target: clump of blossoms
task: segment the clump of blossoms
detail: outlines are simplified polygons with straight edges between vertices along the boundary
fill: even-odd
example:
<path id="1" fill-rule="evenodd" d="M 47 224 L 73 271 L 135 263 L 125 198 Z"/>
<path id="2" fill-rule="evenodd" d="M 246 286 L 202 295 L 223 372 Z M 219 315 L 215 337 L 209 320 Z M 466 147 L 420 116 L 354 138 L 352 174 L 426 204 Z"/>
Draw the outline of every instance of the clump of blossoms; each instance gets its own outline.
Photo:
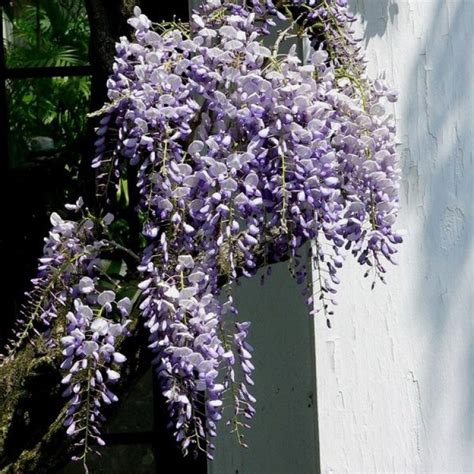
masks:
<path id="1" fill-rule="evenodd" d="M 33 288 L 27 295 L 27 302 L 22 311 L 22 317 L 18 319 L 14 337 L 8 342 L 6 355 L 0 357 L 0 365 L 8 362 L 34 333 L 41 336 L 42 343 L 51 349 L 61 349 L 62 362 L 60 367 L 65 373 L 62 382 L 66 387 L 63 395 L 68 398 L 65 422 L 67 434 L 74 437 L 81 453 L 73 459 L 86 459 L 94 444 L 103 445 L 100 429 L 103 417 L 100 411 L 102 405 L 118 400 L 110 388 L 121 376 L 115 369 L 127 359 L 116 350 L 117 341 L 128 336 L 127 324 L 133 302 L 127 297 L 117 300 L 115 291 L 101 289 L 104 285 L 104 258 L 121 246 L 109 238 L 109 227 L 114 217 L 109 213 L 99 220 L 83 209 L 83 201 L 81 197 L 76 203 L 66 205 L 66 210 L 80 215 L 77 220 L 65 220 L 57 213 L 53 213 L 50 219 L 52 227 L 45 241 L 43 256 L 39 259 L 38 276 L 32 280 Z"/>
<path id="2" fill-rule="evenodd" d="M 315 307 L 329 319 L 340 268 L 348 251 L 370 272 L 383 279 L 386 261 L 392 262 L 400 237 L 392 228 L 398 211 L 399 172 L 393 118 L 385 112 L 385 101 L 394 101 L 397 95 L 380 79 L 373 81 L 366 75 L 363 55 L 350 27 L 353 21 L 344 0 L 250 0 L 244 4 L 207 0 L 187 24 L 155 25 L 137 8 L 130 24 L 134 29 L 134 41 L 122 37 L 108 85 L 110 103 L 102 109 L 93 167 L 97 169 L 97 189 L 105 207 L 126 182 L 137 182 L 139 197 L 136 207 L 146 242 L 137 269 L 140 276 L 138 310 L 149 333 L 149 347 L 154 356 L 153 364 L 168 404 L 172 430 L 184 453 L 201 449 L 211 458 L 217 422 L 223 417 L 224 400 L 231 399 L 234 407 L 230 423 L 242 443 L 242 431 L 254 414 L 252 347 L 246 341 L 250 323 L 237 322 L 231 287 L 240 277 L 251 277 L 264 265 L 292 258 L 296 280 L 306 282 L 308 272 L 298 251 L 306 241 L 314 242 L 313 262 Z M 99 277 L 88 264 L 80 280 L 64 282 L 65 299 L 74 307 L 67 314 L 66 335 L 62 338 L 67 374 L 64 380 L 70 400 L 68 434 L 84 433 L 77 442 L 84 447 L 93 439 L 100 444 L 101 405 L 115 400 L 109 386 L 119 375 L 114 367 L 125 359 L 115 351 L 116 338 L 125 335 L 130 301 L 115 303 L 115 293 L 98 290 Z M 299 35 L 312 45 L 308 61 L 304 63 L 293 48 L 286 54 L 280 49 L 285 40 Z M 271 47 L 266 46 L 265 37 L 280 19 L 288 20 Z M 122 319 L 112 322 L 110 314 L 120 314 Z"/>
<path id="3" fill-rule="evenodd" d="M 106 246 L 105 241 L 97 239 L 97 223 L 84 214 L 78 221 L 64 220 L 58 213 L 53 213 L 50 218 L 51 228 L 43 249 L 43 256 L 39 259 L 38 276 L 32 280 L 33 288 L 27 295 L 27 301 L 22 310 L 22 316 L 18 319 L 14 337 L 7 345 L 8 355 L 1 358 L 7 360 L 14 356 L 15 352 L 25 341 L 32 331 L 44 334 L 49 344 L 54 344 L 51 339 L 50 328 L 67 302 L 79 278 L 93 272 L 100 253 Z M 75 204 L 65 206 L 71 211 L 79 212 L 83 205 L 81 197 Z M 99 224 L 106 227 L 110 215 Z"/>
<path id="4" fill-rule="evenodd" d="M 125 361 L 126 357 L 115 349 L 117 339 L 128 335 L 127 326 L 132 303 L 127 296 L 116 303 L 116 294 L 110 290 L 98 291 L 96 283 L 91 277 L 84 277 L 77 283 L 77 294 L 73 301 L 73 310 L 66 314 L 67 325 L 66 330 L 67 335 L 60 339 L 64 359 L 60 367 L 68 372 L 61 381 L 66 387 L 63 395 L 69 398 L 66 419 L 64 423 L 67 428 L 67 434 L 77 438 L 77 445 L 84 448 L 81 456 L 74 456 L 75 460 L 85 460 L 89 447 L 93 443 L 103 446 L 105 443 L 101 436 L 100 428 L 104 418 L 101 412 L 102 407 L 118 400 L 117 396 L 111 391 L 111 387 L 120 377 L 119 371 L 113 370 Z M 114 318 L 110 315 L 115 310 L 120 318 Z"/>

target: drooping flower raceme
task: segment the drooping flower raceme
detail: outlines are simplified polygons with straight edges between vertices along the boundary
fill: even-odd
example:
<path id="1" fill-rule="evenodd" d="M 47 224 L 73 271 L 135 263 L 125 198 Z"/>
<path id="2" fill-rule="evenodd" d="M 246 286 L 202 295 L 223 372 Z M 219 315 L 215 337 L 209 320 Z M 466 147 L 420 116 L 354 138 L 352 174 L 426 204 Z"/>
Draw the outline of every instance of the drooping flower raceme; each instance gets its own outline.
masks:
<path id="1" fill-rule="evenodd" d="M 117 301 L 113 290 L 99 290 L 104 275 L 102 255 L 114 249 L 116 244 L 107 239 L 108 227 L 113 217 L 109 214 L 102 219 L 97 219 L 82 211 L 83 202 L 80 198 L 74 205 L 65 205 L 68 210 L 79 214 L 78 220 L 65 220 L 56 213 L 51 214 L 52 229 L 45 241 L 43 255 L 40 259 L 38 276 L 32 280 L 33 288 L 27 295 L 27 303 L 23 310 L 23 318 L 17 322 L 16 336 L 9 343 L 7 356 L 2 357 L 2 364 L 14 357 L 17 351 L 33 333 L 40 334 L 52 349 L 59 347 L 63 357 L 61 368 L 65 373 L 62 383 L 67 385 L 63 395 L 69 399 L 65 423 L 67 434 L 73 437 L 83 451 L 76 458 L 84 459 L 94 444 L 104 444 L 100 434 L 100 427 L 103 420 L 101 405 L 113 403 L 117 398 L 110 388 L 119 378 L 119 373 L 115 369 L 127 359 L 115 349 L 117 340 L 128 335 L 127 326 L 132 304 L 128 296 Z M 59 325 L 63 329 L 59 342 L 50 329 Z"/>
<path id="2" fill-rule="evenodd" d="M 97 257 L 104 245 L 103 241 L 97 240 L 94 230 L 95 223 L 87 216 L 78 221 L 64 220 L 57 213 L 53 213 L 50 218 L 52 226 L 43 249 L 43 256 L 39 259 L 38 276 L 32 280 L 33 288 L 27 295 L 27 301 L 22 310 L 22 317 L 18 319 L 15 334 L 15 338 L 10 341 L 7 347 L 9 352 L 6 359 L 13 356 L 17 348 L 21 346 L 32 332 L 40 332 L 45 334 L 51 345 L 55 342 L 49 338 L 49 330 L 62 308 L 66 305 L 73 286 L 81 276 L 86 275 L 97 262 Z M 75 204 L 66 206 L 73 211 L 78 211 L 83 205 L 82 198 Z"/>
<path id="3" fill-rule="evenodd" d="M 60 367 L 68 372 L 61 381 L 66 387 L 64 394 L 69 400 L 65 423 L 67 434 L 76 438 L 79 444 L 85 448 L 81 456 L 76 456 L 75 459 L 85 459 L 91 444 L 105 445 L 101 435 L 100 428 L 104 418 L 101 412 L 101 406 L 117 401 L 117 397 L 110 388 L 120 377 L 119 371 L 113 370 L 125 361 L 126 357 L 115 349 L 117 339 L 127 335 L 128 316 L 131 308 L 131 300 L 126 297 L 117 302 L 115 293 L 110 290 L 98 292 L 94 278 L 84 277 L 77 283 L 77 296 L 73 302 L 73 311 L 67 312 L 67 335 L 61 338 L 64 359 Z M 115 309 L 119 315 L 118 323 L 109 315 Z"/>
<path id="4" fill-rule="evenodd" d="M 130 23 L 135 29 L 135 43 L 123 38 L 118 46 L 114 72 L 108 83 L 111 104 L 104 119 L 118 131 L 107 154 L 101 144 L 95 163 L 100 175 L 117 185 L 128 164 L 136 166 L 141 199 L 139 204 L 144 233 L 149 242 L 140 267 L 144 298 L 140 307 L 150 334 L 150 347 L 156 354 L 155 363 L 175 424 L 175 434 L 185 450 L 215 433 L 215 422 L 221 417 L 223 392 L 231 390 L 249 418 L 254 411 L 245 385 L 235 388 L 234 368 L 241 338 L 228 337 L 227 312 L 236 312 L 230 299 L 225 305 L 219 301 L 223 278 L 229 284 L 241 275 L 252 276 L 261 263 L 261 251 L 273 261 L 295 256 L 297 278 L 303 282 L 306 272 L 296 252 L 307 239 L 316 241 L 315 267 L 321 308 L 327 313 L 345 248 L 376 272 L 384 273 L 383 259 L 391 260 L 400 237 L 391 231 L 398 207 L 398 171 L 393 120 L 385 114 L 383 100 L 395 96 L 380 80 L 373 82 L 366 76 L 363 60 L 349 26 L 352 21 L 344 2 L 287 1 L 280 12 L 272 2 L 253 1 L 248 9 L 229 2 L 209 1 L 191 18 L 190 27 L 154 32 L 150 21 L 137 9 Z M 308 63 L 303 64 L 293 48 L 287 55 L 279 52 L 280 37 L 271 50 L 263 44 L 263 37 L 277 17 L 295 16 L 294 31 L 303 26 L 314 48 Z M 196 415 L 200 391 L 207 393 L 206 418 Z M 241 363 L 248 383 L 252 384 L 250 358 L 247 352 Z M 223 383 L 219 383 L 219 370 L 224 369 Z"/>
<path id="5" fill-rule="evenodd" d="M 235 410 L 229 422 L 242 443 L 242 430 L 254 414 L 252 349 L 246 340 L 250 324 L 236 321 L 231 285 L 242 276 L 252 277 L 261 266 L 292 257 L 295 277 L 303 284 L 308 272 L 298 251 L 305 242 L 314 241 L 314 259 L 316 308 L 329 317 L 341 266 L 347 250 L 378 277 L 385 272 L 384 260 L 391 261 L 400 238 L 392 228 L 398 211 L 399 170 L 393 119 L 385 112 L 386 102 L 396 100 L 396 94 L 380 79 L 373 81 L 366 74 L 363 55 L 350 27 L 353 21 L 344 0 L 305 0 L 228 2 L 208 0 L 192 16 L 190 24 L 154 25 L 137 7 L 130 23 L 134 30 L 134 41 L 122 37 L 108 85 L 110 103 L 102 109 L 93 166 L 97 171 L 97 191 L 105 206 L 125 182 L 137 182 L 139 197 L 137 208 L 146 242 L 138 269 L 141 278 L 139 311 L 148 332 L 154 367 L 167 403 L 175 437 L 185 453 L 201 449 L 211 458 L 217 422 L 223 417 L 224 400 L 231 399 Z M 128 302 L 115 302 L 115 293 L 99 290 L 100 276 L 88 266 L 81 278 L 68 282 L 71 309 L 63 340 L 66 393 L 71 399 L 67 424 L 69 434 L 85 433 L 78 443 L 100 442 L 100 405 L 115 399 L 108 384 L 118 376 L 115 367 L 124 358 L 114 350 L 116 338 L 125 335 Z M 304 63 L 293 48 L 283 54 L 281 44 L 293 36 L 306 38 L 312 50 Z M 265 44 L 265 36 L 281 20 L 287 20 L 270 47 Z M 111 314 L 122 314 L 120 321 L 109 318 Z"/>

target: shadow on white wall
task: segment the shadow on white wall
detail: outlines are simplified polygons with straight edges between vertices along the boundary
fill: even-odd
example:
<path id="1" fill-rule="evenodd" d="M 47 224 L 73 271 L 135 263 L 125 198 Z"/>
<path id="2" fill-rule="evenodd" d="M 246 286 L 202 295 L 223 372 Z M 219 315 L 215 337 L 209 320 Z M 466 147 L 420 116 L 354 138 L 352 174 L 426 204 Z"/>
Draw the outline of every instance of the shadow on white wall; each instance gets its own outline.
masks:
<path id="1" fill-rule="evenodd" d="M 405 222 L 418 224 L 419 231 L 409 232 L 408 239 L 419 239 L 409 245 L 418 249 L 410 263 L 415 269 L 406 275 L 412 285 L 411 298 L 415 309 L 413 326 L 421 327 L 426 334 L 418 350 L 423 358 L 416 374 L 411 374 L 419 392 L 422 439 L 420 448 L 422 462 L 434 466 L 449 462 L 472 473 L 474 410 L 474 330 L 471 322 L 474 304 L 472 288 L 473 275 L 472 192 L 473 182 L 472 153 L 473 147 L 472 130 L 474 104 L 472 95 L 474 2 L 468 0 L 364 0 L 353 0 L 351 10 L 360 16 L 364 24 L 364 39 L 369 48 L 374 47 L 379 58 L 384 54 L 392 56 L 392 75 L 404 82 L 395 86 L 400 87 L 401 100 L 397 113 L 402 147 L 403 185 L 402 214 L 409 215 Z M 415 58 L 411 62 L 401 56 L 400 42 L 404 39 L 399 32 L 405 32 L 411 37 L 404 42 L 407 57 Z M 402 8 L 404 22 L 408 17 L 413 24 L 396 24 Z M 463 458 L 458 460 L 447 451 L 451 449 Z M 407 73 L 395 69 L 409 65 Z M 450 440 L 449 434 L 455 432 L 458 437 Z M 375 46 L 370 45 L 377 38 Z"/>

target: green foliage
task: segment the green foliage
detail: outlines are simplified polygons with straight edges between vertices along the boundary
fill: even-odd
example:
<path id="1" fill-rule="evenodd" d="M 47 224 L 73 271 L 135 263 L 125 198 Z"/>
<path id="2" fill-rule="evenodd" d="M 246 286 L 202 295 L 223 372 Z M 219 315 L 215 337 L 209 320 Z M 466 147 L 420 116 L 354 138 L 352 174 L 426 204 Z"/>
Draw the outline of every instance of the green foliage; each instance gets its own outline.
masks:
<path id="1" fill-rule="evenodd" d="M 35 153 L 35 137 L 48 137 L 40 141 L 42 149 L 49 143 L 53 148 L 52 152 L 66 149 L 78 151 L 76 144 L 85 128 L 90 94 L 90 81 L 88 77 L 21 79 L 13 79 L 8 82 L 10 122 L 10 154 L 13 166 L 18 166 L 30 155 Z M 41 0 L 37 2 L 25 2 L 12 17 L 12 33 L 6 45 L 8 67 L 44 67 L 85 65 L 88 60 L 89 25 L 83 2 L 76 0 Z"/>

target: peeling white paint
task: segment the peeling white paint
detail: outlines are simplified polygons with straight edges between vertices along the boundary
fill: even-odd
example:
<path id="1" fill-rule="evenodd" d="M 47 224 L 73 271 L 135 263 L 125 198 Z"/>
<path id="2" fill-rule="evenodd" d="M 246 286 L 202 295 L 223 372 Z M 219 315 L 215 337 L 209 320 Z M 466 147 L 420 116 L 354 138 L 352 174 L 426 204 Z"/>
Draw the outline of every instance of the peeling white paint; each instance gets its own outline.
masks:
<path id="1" fill-rule="evenodd" d="M 399 225 L 407 231 L 399 258 L 400 266 L 390 269 L 387 286 L 379 286 L 373 292 L 357 264 L 349 264 L 344 270 L 332 329 L 327 329 L 322 319 L 316 322 L 317 379 L 321 464 L 323 473 L 388 473 L 403 472 L 450 473 L 473 472 L 474 374 L 472 271 L 474 264 L 472 240 L 472 197 L 473 47 L 474 3 L 470 0 L 361 0 L 353 2 L 353 9 L 361 16 L 365 41 L 369 54 L 369 69 L 376 73 L 385 69 L 389 81 L 400 90 L 400 101 L 396 107 L 403 164 L 402 211 Z"/>

